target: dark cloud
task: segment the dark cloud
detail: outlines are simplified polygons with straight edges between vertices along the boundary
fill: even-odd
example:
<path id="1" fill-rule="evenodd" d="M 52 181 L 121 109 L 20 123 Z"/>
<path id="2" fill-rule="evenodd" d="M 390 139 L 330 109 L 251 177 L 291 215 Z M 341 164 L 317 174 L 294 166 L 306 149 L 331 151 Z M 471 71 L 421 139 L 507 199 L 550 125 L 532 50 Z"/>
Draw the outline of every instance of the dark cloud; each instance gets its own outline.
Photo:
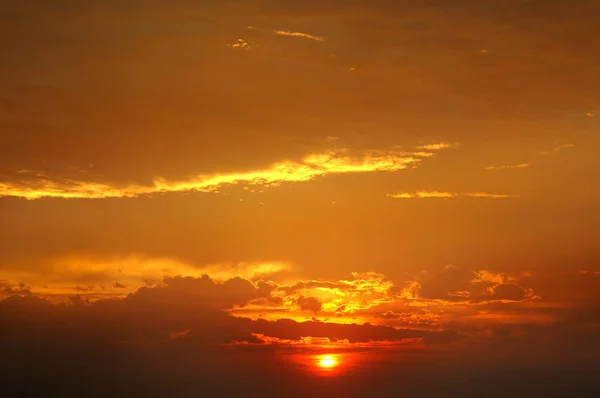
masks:
<path id="1" fill-rule="evenodd" d="M 0 303 L 0 351 L 2 355 L 3 393 L 9 396 L 38 396 L 52 392 L 67 397 L 84 395 L 92 397 L 123 397 L 139 394 L 151 397 L 170 396 L 180 398 L 200 395 L 264 397 L 280 396 L 283 390 L 289 397 L 326 396 L 358 397 L 372 394 L 381 397 L 392 397 L 407 393 L 438 397 L 442 393 L 478 396 L 490 392 L 491 386 L 500 393 L 490 396 L 539 396 L 558 397 L 570 390 L 581 397 L 594 396 L 598 388 L 590 363 L 581 362 L 571 369 L 572 363 L 544 362 L 512 356 L 508 362 L 505 357 L 492 355 L 478 346 L 474 352 L 463 351 L 459 359 L 431 351 L 370 350 L 352 353 L 358 360 L 349 372 L 332 377 L 323 378 L 311 370 L 294 365 L 293 357 L 306 355 L 310 363 L 312 353 L 303 354 L 294 349 L 270 345 L 209 348 L 206 343 L 234 339 L 260 343 L 258 339 L 241 332 L 244 327 L 250 327 L 279 336 L 293 338 L 306 333 L 329 335 L 347 336 L 349 329 L 357 341 L 368 335 L 384 338 L 406 337 L 418 333 L 364 325 L 339 325 L 332 329 L 327 323 L 313 322 L 298 324 L 292 321 L 266 322 L 242 321 L 243 327 L 235 319 L 219 311 L 213 312 L 189 300 L 175 308 L 161 306 L 157 297 L 140 297 L 151 293 L 147 291 L 137 298 L 91 305 L 56 306 L 32 297 L 7 299 Z M 160 344 L 149 344 L 138 332 L 142 329 L 145 337 L 152 337 L 147 328 L 154 330 L 168 323 L 167 329 L 181 330 L 179 338 Z M 180 309 L 190 306 L 185 316 L 201 315 L 197 322 L 205 327 L 186 333 L 170 314 L 183 315 Z M 503 347 L 511 332 L 499 330 L 496 334 Z M 137 341 L 118 342 L 124 335 L 136 334 Z M 101 323 L 86 315 L 90 311 L 102 319 Z M 289 332 L 299 327 L 299 333 Z M 220 329 L 212 329 L 217 323 Z"/>
<path id="2" fill-rule="evenodd" d="M 247 364 L 244 353 L 237 353 L 237 345 L 221 347 L 215 345 L 241 342 L 259 344 L 250 354 L 253 363 L 260 362 L 265 371 L 277 366 L 279 360 L 271 354 L 264 358 L 263 348 L 268 348 L 257 334 L 283 339 L 301 340 L 305 336 L 324 337 L 355 342 L 394 341 L 406 338 L 423 337 L 429 343 L 448 343 L 459 337 L 451 332 L 435 333 L 403 330 L 367 325 L 339 325 L 313 321 L 299 323 L 288 319 L 274 322 L 233 317 L 222 310 L 237 305 L 243 305 L 261 294 L 261 288 L 237 277 L 218 285 L 208 278 L 168 278 L 161 287 L 144 287 L 123 299 L 105 299 L 90 303 L 78 296 L 71 297 L 71 304 L 52 304 L 46 300 L 32 296 L 13 295 L 0 302 L 0 353 L 3 358 L 1 370 L 11 381 L 3 385 L 3 390 L 13 396 L 21 391 L 25 394 L 36 394 L 43 389 L 60 389 L 62 396 L 70 396 L 78 391 L 85 391 L 88 396 L 105 396 L 107 388 L 116 388 L 115 396 L 122 396 L 129 388 L 142 389 L 155 384 L 146 378 L 150 375 L 175 380 L 188 377 L 189 366 L 200 374 L 200 380 L 207 380 L 211 389 L 217 387 L 208 382 L 211 377 L 223 377 L 226 371 L 231 377 L 255 383 L 264 380 L 265 374 L 253 374 L 256 365 Z M 286 367 L 282 377 L 292 377 L 295 371 Z M 186 396 L 184 391 L 174 389 L 171 396 Z M 187 366 L 162 367 L 172 361 Z M 148 391 L 149 396 L 161 396 L 157 391 Z M 33 378 L 36 383 L 24 383 L 26 378 Z M 42 372 L 44 366 L 50 367 Z"/>
<path id="3" fill-rule="evenodd" d="M 528 278 L 518 278 L 507 274 L 484 270 L 480 271 L 472 271 L 461 267 L 447 266 L 443 269 L 432 272 L 424 272 L 419 279 L 420 288 L 417 293 L 424 299 L 441 299 L 453 301 L 462 301 L 466 300 L 474 302 L 488 300 L 511 300 L 518 301 L 535 298 L 533 289 L 522 287 L 519 282 L 529 283 Z"/>
<path id="4" fill-rule="evenodd" d="M 301 296 L 297 298 L 296 302 L 300 309 L 315 312 L 313 313 L 318 313 L 322 308 L 322 303 L 319 299 L 312 297 L 307 297 Z"/>
<path id="5" fill-rule="evenodd" d="M 490 293 L 490 299 L 499 300 L 511 300 L 518 301 L 522 300 L 526 298 L 528 292 L 523 288 L 514 284 L 501 284 L 494 287 L 494 288 Z"/>
<path id="6" fill-rule="evenodd" d="M 324 337 L 329 338 L 333 341 L 340 340 L 347 340 L 351 343 L 362 343 L 382 341 L 396 342 L 408 339 L 423 339 L 426 344 L 446 344 L 460 339 L 462 337 L 453 331 L 433 332 L 402 329 L 396 329 L 385 326 L 379 326 L 368 324 L 361 325 L 353 324 L 349 325 L 314 321 L 310 321 L 299 323 L 292 320 L 282 319 L 276 322 L 269 322 L 261 320 L 256 321 L 256 325 L 262 334 L 288 340 L 301 340 L 302 336 Z"/>
<path id="7" fill-rule="evenodd" d="M 254 300 L 269 297 L 273 289 L 266 283 L 256 285 L 244 279 L 234 278 L 218 284 L 205 276 L 200 278 L 183 277 L 167 278 L 161 287 L 144 287 L 122 299 L 103 299 L 87 305 L 78 295 L 72 298 L 73 306 L 55 305 L 34 297 L 11 296 L 0 303 L 6 324 L 10 325 L 23 319 L 41 319 L 50 324 L 60 325 L 67 320 L 74 330 L 103 336 L 113 342 L 127 342 L 139 344 L 151 343 L 156 344 L 167 340 L 170 333 L 190 330 L 187 334 L 179 339 L 181 344 L 200 341 L 204 345 L 240 342 L 259 342 L 253 334 L 260 334 L 281 339 L 300 341 L 304 336 L 321 337 L 331 337 L 352 342 L 387 341 L 397 341 L 409 338 L 422 338 L 429 343 L 447 343 L 459 338 L 458 334 L 448 331 L 443 333 L 399 330 L 384 326 L 362 325 L 345 325 L 313 321 L 301 322 L 290 320 L 281 320 L 274 322 L 263 320 L 252 321 L 248 319 L 230 316 L 224 311 L 235 306 L 243 306 Z M 19 312 L 23 318 L 15 317 Z M 309 300 L 309 307 L 315 304 Z"/>
<path id="8" fill-rule="evenodd" d="M 11 296 L 15 295 L 20 296 L 31 296 L 31 288 L 23 283 L 13 284 L 15 283 L 9 283 L 8 281 L 0 280 L 0 294 L 1 292 L 0 298 L 3 296 Z"/>
<path id="9" fill-rule="evenodd" d="M 532 325 L 506 325 L 495 330 L 483 346 L 462 346 L 460 364 L 434 347 L 441 345 L 450 348 L 465 341 L 454 331 L 426 331 L 365 324 L 336 324 L 318 321 L 299 322 L 287 319 L 275 321 L 245 319 L 231 316 L 223 310 L 271 294 L 266 284 L 256 284 L 237 278 L 217 284 L 206 277 L 195 278 L 169 278 L 160 287 L 144 287 L 123 299 L 105 299 L 90 304 L 75 296 L 70 304 L 53 304 L 38 297 L 14 295 L 0 302 L 0 347 L 3 374 L 9 375 L 3 389 L 11 394 L 35 394 L 43 389 L 56 389 L 67 397 L 85 391 L 88 396 L 105 396 L 108 389 L 114 389 L 116 396 L 125 396 L 134 391 L 145 391 L 147 396 L 163 396 L 167 390 L 163 383 L 169 384 L 170 396 L 185 397 L 202 390 L 233 393 L 232 379 L 241 391 L 251 387 L 272 397 L 269 380 L 278 380 L 285 391 L 305 397 L 307 387 L 301 379 L 321 383 L 285 358 L 289 355 L 309 355 L 285 345 L 264 344 L 260 336 L 299 341 L 308 336 L 352 343 L 396 342 L 408 339 L 422 339 L 429 348 L 420 352 L 385 350 L 372 353 L 369 358 L 381 358 L 373 362 L 358 364 L 363 370 L 331 379 L 343 396 L 353 396 L 368 386 L 381 397 L 397 395 L 398 385 L 385 380 L 398 380 L 395 369 L 399 366 L 399 375 L 421 378 L 435 371 L 450 375 L 447 380 L 474 374 L 490 377 L 505 366 L 500 352 L 510 356 L 513 368 L 517 356 L 527 354 L 527 361 L 532 361 L 532 350 L 518 351 L 528 343 L 537 347 L 552 346 L 553 354 L 545 366 L 540 362 L 526 362 L 527 375 L 545 385 L 552 379 L 542 373 L 559 374 L 560 362 L 556 357 L 567 358 L 570 350 L 597 343 L 597 335 L 572 326 L 588 324 L 598 319 L 597 310 L 573 312 L 566 310 L 562 313 L 570 318 L 550 328 Z M 577 366 L 580 382 L 592 389 L 595 384 L 588 378 L 591 355 L 578 356 L 582 361 Z M 507 386 L 519 378 L 515 373 L 503 378 L 506 391 L 526 391 Z M 562 373 L 560 379 L 562 384 L 574 386 L 570 373 Z M 355 390 L 346 383 L 363 375 Z M 373 385 L 375 374 L 386 375 L 377 386 Z M 408 381 L 403 387 L 404 393 L 418 386 Z M 469 391 L 485 387 L 478 382 L 469 386 Z M 401 314 L 389 312 L 387 318 L 406 318 Z M 233 342 L 247 342 L 253 346 L 224 345 Z M 441 389 L 445 379 L 439 376 L 436 386 Z M 482 347 L 491 358 L 481 358 Z M 226 373 L 230 383 L 219 382 Z M 36 383 L 24 383 L 29 378 Z"/>
<path id="10" fill-rule="evenodd" d="M 440 327 L 443 318 L 441 314 L 435 313 L 425 310 L 420 310 L 414 309 L 410 312 L 395 312 L 391 310 L 388 310 L 383 313 L 377 315 L 377 316 L 386 320 L 386 324 L 396 327 L 408 327 L 423 328 Z"/>

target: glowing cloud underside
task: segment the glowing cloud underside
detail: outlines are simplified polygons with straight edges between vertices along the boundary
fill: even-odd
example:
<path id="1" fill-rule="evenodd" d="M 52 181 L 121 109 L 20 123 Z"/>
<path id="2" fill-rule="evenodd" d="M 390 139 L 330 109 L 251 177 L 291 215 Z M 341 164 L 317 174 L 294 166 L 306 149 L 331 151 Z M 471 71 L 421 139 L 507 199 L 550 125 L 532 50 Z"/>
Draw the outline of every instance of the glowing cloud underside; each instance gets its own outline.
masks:
<path id="1" fill-rule="evenodd" d="M 274 164 L 268 168 L 251 171 L 236 172 L 224 174 L 201 175 L 182 181 L 170 181 L 157 177 L 151 185 L 130 185 L 125 187 L 78 180 L 64 180 L 57 182 L 45 177 L 30 181 L 18 183 L 0 183 L 0 197 L 7 196 L 35 199 L 47 197 L 96 199 L 103 198 L 127 198 L 160 193 L 185 192 L 218 192 L 219 188 L 228 185 L 252 185 L 264 187 L 274 187 L 286 182 L 304 182 L 332 174 L 381 172 L 389 172 L 402 170 L 421 161 L 417 154 L 401 152 L 368 152 L 359 157 L 348 156 L 345 149 L 309 155 L 299 162 L 285 161 Z"/>

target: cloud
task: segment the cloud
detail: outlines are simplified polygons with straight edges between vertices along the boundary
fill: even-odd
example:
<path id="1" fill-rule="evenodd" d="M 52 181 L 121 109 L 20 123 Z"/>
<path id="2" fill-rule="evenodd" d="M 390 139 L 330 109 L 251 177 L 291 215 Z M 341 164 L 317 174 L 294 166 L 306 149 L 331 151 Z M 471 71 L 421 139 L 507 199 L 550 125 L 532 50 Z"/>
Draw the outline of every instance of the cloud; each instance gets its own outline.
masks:
<path id="1" fill-rule="evenodd" d="M 246 28 L 253 30 L 257 30 L 270 33 L 281 36 L 294 37 L 303 38 L 307 39 L 321 42 L 326 41 L 324 37 L 314 35 L 306 33 L 298 32 L 283 30 L 271 30 L 259 28 L 253 26 L 249 26 Z"/>
<path id="2" fill-rule="evenodd" d="M 27 272 L 0 270 L 0 277 L 13 287 L 24 282 L 35 294 L 58 299 L 74 294 L 81 294 L 91 299 L 121 296 L 134 292 L 140 287 L 161 284 L 165 278 L 179 276 L 201 277 L 206 274 L 213 280 L 220 282 L 238 277 L 254 281 L 292 271 L 293 267 L 287 262 L 244 262 L 211 264 L 198 266 L 166 258 L 153 258 L 138 256 L 130 256 L 118 258 L 90 258 L 75 256 L 67 256 L 48 260 L 48 264 L 38 270 L 32 269 Z"/>
<path id="3" fill-rule="evenodd" d="M 485 301 L 518 301 L 539 299 L 539 296 L 535 295 L 533 289 L 521 286 L 517 277 L 506 273 L 484 270 L 474 271 L 450 265 L 436 272 L 422 274 L 420 278 L 417 296 L 422 299 L 438 299 L 452 301 L 462 301 L 474 303 Z"/>
<path id="4" fill-rule="evenodd" d="M 388 194 L 387 196 L 394 199 L 403 199 L 426 198 L 449 198 L 466 197 L 489 198 L 517 198 L 517 195 L 499 194 L 482 192 L 460 193 L 456 193 L 437 191 L 418 191 L 414 193 L 398 193 Z"/>
<path id="5" fill-rule="evenodd" d="M 434 143 L 432 144 L 428 144 L 420 146 L 417 147 L 417 149 L 427 150 L 436 151 L 450 148 L 454 148 L 459 145 L 455 143 Z"/>
<path id="6" fill-rule="evenodd" d="M 368 272 L 362 273 L 356 272 L 352 274 L 352 279 L 345 279 L 334 281 L 313 280 L 309 281 L 300 281 L 290 285 L 282 285 L 278 286 L 282 300 L 288 301 L 292 298 L 310 296 L 319 300 L 321 304 L 320 313 L 324 315 L 343 317 L 357 314 L 391 300 L 390 291 L 394 285 L 391 281 L 387 280 L 383 274 Z"/>
<path id="7" fill-rule="evenodd" d="M 229 44 L 228 46 L 232 48 L 237 49 L 248 51 L 250 51 L 253 46 L 251 46 L 248 42 L 243 39 L 239 39 L 233 44 Z"/>
<path id="8" fill-rule="evenodd" d="M 239 185 L 265 187 L 276 187 L 285 182 L 304 182 L 329 175 L 350 173 L 389 172 L 402 170 L 419 163 L 421 159 L 414 157 L 409 153 L 396 151 L 368 151 L 359 156 L 350 156 L 348 149 L 338 149 L 327 152 L 310 154 L 299 162 L 287 161 L 274 164 L 268 168 L 250 171 L 201 175 L 182 181 L 169 181 L 157 177 L 151 185 L 131 185 L 122 187 L 89 181 L 67 179 L 59 181 L 42 178 L 24 182 L 0 183 L 0 197 L 9 196 L 33 199 L 48 197 L 72 199 L 128 198 L 146 195 L 179 192 L 217 192 L 226 185 Z"/>
<path id="9" fill-rule="evenodd" d="M 4 280 L 0 280 L 0 298 L 8 296 L 32 296 L 31 288 L 22 282 L 18 283 L 12 283 L 8 281 Z"/>
<path id="10" fill-rule="evenodd" d="M 398 323 L 403 325 L 407 325 L 415 327 L 432 326 L 440 326 L 443 318 L 442 315 L 429 312 L 406 312 L 398 313 L 391 310 L 388 310 L 378 316 L 389 321 L 391 320 L 390 324 L 395 325 Z"/>
<path id="11" fill-rule="evenodd" d="M 299 306 L 301 310 L 310 311 L 317 313 L 322 310 L 322 304 L 320 300 L 316 298 L 312 297 L 308 297 L 300 296 L 296 301 L 297 305 Z"/>
<path id="12" fill-rule="evenodd" d="M 526 298 L 533 297 L 533 291 L 525 289 L 515 284 L 508 284 L 500 283 L 502 284 L 497 284 L 488 288 L 489 295 L 490 299 L 497 300 L 520 301 Z"/>
<path id="13" fill-rule="evenodd" d="M 283 36 L 296 37 L 304 38 L 317 41 L 325 41 L 324 37 L 319 36 L 315 36 L 310 34 L 298 32 L 294 32 L 282 30 L 276 30 L 272 31 L 277 35 Z"/>
<path id="14" fill-rule="evenodd" d="M 564 144 L 554 147 L 552 150 L 539 152 L 539 155 L 549 155 L 562 151 L 562 150 L 572 148 L 576 146 L 573 144 Z"/>
<path id="15" fill-rule="evenodd" d="M 259 279 L 267 277 L 271 277 L 275 274 L 290 272 L 294 269 L 289 263 L 283 262 L 238 262 L 240 263 L 226 264 L 218 264 L 202 266 L 197 268 L 201 273 L 208 275 L 214 280 L 226 280 L 238 276 L 242 278 L 253 280 Z"/>
<path id="16" fill-rule="evenodd" d="M 485 167 L 485 170 L 494 170 L 513 169 L 526 168 L 530 166 L 531 165 L 527 164 L 523 163 L 523 164 L 508 165 L 490 166 Z"/>
<path id="17" fill-rule="evenodd" d="M 289 319 L 270 321 L 262 319 L 254 320 L 229 315 L 225 310 L 238 306 L 244 306 L 258 298 L 268 297 L 274 291 L 274 286 L 266 283 L 255 283 L 239 278 L 234 278 L 218 284 L 205 276 L 200 278 L 184 277 L 167 278 L 162 285 L 154 287 L 143 287 L 124 298 L 99 300 L 92 303 L 86 303 L 80 300 L 73 300 L 71 305 L 52 304 L 45 300 L 34 297 L 12 296 L 0 302 L 0 323 L 9 329 L 17 327 L 24 320 L 39 320 L 41 325 L 51 325 L 62 328 L 71 328 L 72 332 L 92 333 L 114 343 L 127 342 L 134 344 L 160 344 L 172 339 L 175 332 L 179 344 L 204 345 L 238 342 L 260 342 L 252 335 L 257 334 L 283 339 L 301 340 L 305 337 L 328 337 L 352 342 L 393 341 L 409 338 L 422 338 L 427 342 L 443 344 L 459 337 L 453 332 L 426 332 L 414 330 L 401 330 L 383 326 L 332 323 L 317 321 L 299 322 Z M 318 300 L 302 298 L 297 302 L 310 310 L 318 310 Z M 68 324 L 62 322 L 66 317 L 70 320 Z"/>
<path id="18" fill-rule="evenodd" d="M 42 312 L 31 315 L 42 320 L 68 313 L 69 318 L 92 327 L 94 322 L 118 325 L 105 328 L 95 325 L 111 341 L 141 344 L 158 344 L 175 339 L 181 344 L 202 345 L 240 343 L 262 344 L 288 340 L 310 345 L 310 341 L 327 338 L 351 342 L 387 341 L 420 338 L 430 342 L 439 341 L 442 335 L 415 335 L 414 331 L 397 332 L 402 329 L 451 330 L 464 334 L 472 327 L 502 323 L 521 324 L 529 322 L 555 322 L 558 316 L 544 313 L 544 308 L 563 308 L 565 304 L 556 305 L 556 301 L 570 297 L 572 288 L 558 287 L 532 275 L 524 276 L 484 269 L 475 271 L 450 265 L 434 272 L 422 272 L 413 280 L 396 283 L 375 272 L 353 273 L 352 278 L 336 280 L 313 280 L 284 284 L 262 279 L 253 281 L 238 276 L 218 282 L 205 275 L 198 277 L 170 276 L 153 286 L 142 286 L 132 291 L 125 288 L 126 296 L 93 297 L 88 294 L 95 286 L 77 287 L 77 291 L 59 304 L 41 298 L 24 283 L 16 284 L 3 280 L 0 284 L 8 297 L 0 303 L 0 317 L 18 313 L 27 314 L 37 308 Z M 564 280 L 580 283 L 577 288 L 588 301 L 597 295 L 598 276 L 595 272 L 587 273 L 576 272 Z M 305 310 L 313 312 L 321 318 L 306 322 Z M 541 298 L 547 295 L 554 301 L 546 302 Z M 452 326 L 459 321 L 459 330 Z"/>
<path id="19" fill-rule="evenodd" d="M 371 273 L 355 274 L 353 279 L 336 281 L 308 281 L 285 287 L 272 282 L 260 281 L 254 282 L 239 277 L 217 283 L 208 277 L 169 277 L 157 286 L 141 288 L 125 297 L 90 301 L 77 295 L 72 297 L 69 304 L 55 304 L 31 294 L 14 294 L 0 302 L 0 331 L 9 346 L 29 344 L 31 338 L 41 339 L 47 344 L 79 344 L 68 340 L 76 338 L 78 342 L 91 337 L 114 349 L 130 347 L 191 350 L 195 352 L 215 346 L 247 344 L 261 347 L 295 345 L 311 347 L 335 342 L 342 346 L 357 344 L 374 347 L 381 345 L 406 345 L 408 341 L 420 341 L 427 345 L 447 344 L 459 341 L 477 339 L 480 332 L 508 324 L 515 335 L 528 324 L 548 328 L 567 318 L 571 327 L 580 328 L 585 335 L 598 321 L 597 311 L 589 308 L 578 310 L 574 307 L 552 305 L 533 294 L 533 289 L 522 284 L 532 279 L 492 270 L 473 271 L 453 266 L 448 266 L 438 271 L 420 273 L 419 282 L 410 284 L 416 291 L 408 297 L 380 275 Z M 289 318 L 285 312 L 275 319 L 247 318 L 231 310 L 248 307 L 258 300 L 270 300 L 285 289 L 290 297 L 300 291 L 312 292 L 295 296 L 295 303 L 308 311 L 316 311 L 324 300 L 312 295 L 323 289 L 337 289 L 351 299 L 359 301 L 379 292 L 394 300 L 381 300 L 373 306 L 357 311 L 372 313 L 372 320 L 345 322 L 312 319 L 307 321 Z M 595 282 L 584 288 L 593 292 L 600 280 L 596 274 L 572 274 L 575 279 Z M 549 331 L 545 329 L 527 332 L 556 340 L 567 330 Z M 495 334 L 484 336 L 486 342 L 494 342 Z"/>
<path id="20" fill-rule="evenodd" d="M 474 192 L 470 193 L 466 193 L 457 195 L 460 196 L 464 196 L 482 198 L 516 198 L 520 197 L 518 195 L 504 194 L 489 193 L 483 192 Z"/>
<path id="21" fill-rule="evenodd" d="M 412 338 L 419 338 L 423 339 L 425 343 L 436 344 L 446 344 L 456 340 L 460 339 L 460 335 L 451 331 L 435 332 L 405 329 L 397 329 L 380 325 L 364 324 L 363 325 L 353 324 L 348 325 L 316 321 L 298 322 L 291 320 L 282 319 L 275 322 L 270 322 L 263 320 L 254 321 L 255 329 L 260 331 L 259 333 L 276 338 L 299 341 L 305 336 L 318 337 L 325 337 L 334 340 L 347 340 L 351 343 L 364 343 L 380 341 L 400 341 Z"/>

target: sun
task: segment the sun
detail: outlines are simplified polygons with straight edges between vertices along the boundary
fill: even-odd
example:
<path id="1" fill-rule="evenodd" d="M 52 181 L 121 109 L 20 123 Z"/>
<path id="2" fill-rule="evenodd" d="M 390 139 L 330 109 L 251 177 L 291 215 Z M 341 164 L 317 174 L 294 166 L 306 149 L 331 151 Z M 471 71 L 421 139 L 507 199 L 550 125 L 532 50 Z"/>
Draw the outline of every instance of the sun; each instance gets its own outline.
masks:
<path id="1" fill-rule="evenodd" d="M 335 366 L 336 366 L 336 362 L 334 358 L 332 356 L 328 355 L 323 355 L 325 356 L 321 356 L 318 362 L 318 366 L 325 368 L 331 368 Z"/>

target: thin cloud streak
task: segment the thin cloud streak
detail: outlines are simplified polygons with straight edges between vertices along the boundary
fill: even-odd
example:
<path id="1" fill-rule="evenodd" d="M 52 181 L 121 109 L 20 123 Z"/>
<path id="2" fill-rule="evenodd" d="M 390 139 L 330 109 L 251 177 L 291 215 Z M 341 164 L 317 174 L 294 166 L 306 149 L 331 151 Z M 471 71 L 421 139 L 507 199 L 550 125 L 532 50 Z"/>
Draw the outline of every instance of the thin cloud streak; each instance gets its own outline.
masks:
<path id="1" fill-rule="evenodd" d="M 332 174 L 380 172 L 385 171 L 398 171 L 419 163 L 421 159 L 407 152 L 379 151 L 366 152 L 360 157 L 347 156 L 345 148 L 327 152 L 308 155 L 299 162 L 285 161 L 277 163 L 265 169 L 224 174 L 202 175 L 183 181 L 171 181 L 161 178 L 155 178 L 152 185 L 132 185 L 121 187 L 89 181 L 65 180 L 58 182 L 49 178 L 17 183 L 0 183 L 0 197 L 7 196 L 35 199 L 49 197 L 70 199 L 129 198 L 152 194 L 182 192 L 218 192 L 220 188 L 226 185 L 252 185 L 262 187 L 275 187 L 287 182 L 304 182 Z"/>
<path id="2" fill-rule="evenodd" d="M 321 42 L 325 41 L 324 37 L 301 32 L 297 32 L 284 30 L 273 30 L 258 28 L 253 26 L 249 26 L 246 28 L 253 30 L 257 30 L 274 34 L 279 36 L 296 37 L 308 39 Z"/>
<path id="3" fill-rule="evenodd" d="M 556 153 L 565 149 L 567 149 L 575 147 L 575 145 L 573 144 L 565 144 L 556 147 L 549 151 L 543 151 L 538 154 L 541 155 L 550 155 L 554 153 Z"/>
<path id="4" fill-rule="evenodd" d="M 531 165 L 524 163 L 523 164 L 509 165 L 489 166 L 485 167 L 485 170 L 497 170 L 510 169 L 514 169 L 527 168 Z"/>
<path id="5" fill-rule="evenodd" d="M 500 194 L 481 192 L 475 192 L 474 193 L 470 193 L 460 194 L 457 196 L 479 197 L 477 198 L 517 198 L 520 196 L 516 195 L 504 194 Z"/>
<path id="6" fill-rule="evenodd" d="M 455 193 L 436 191 L 418 191 L 414 193 L 400 193 L 388 194 L 387 196 L 394 199 L 436 198 L 441 198 L 450 199 L 460 197 L 492 198 L 516 198 L 519 196 L 517 195 L 500 194 L 483 192 L 459 193 Z"/>
<path id="7" fill-rule="evenodd" d="M 322 42 L 326 40 L 323 37 L 319 36 L 315 36 L 310 34 L 298 32 L 285 31 L 281 30 L 276 30 L 272 32 L 280 36 L 299 37 Z"/>
<path id="8" fill-rule="evenodd" d="M 420 146 L 417 147 L 417 149 L 427 150 L 431 151 L 435 151 L 445 149 L 454 148 L 459 144 L 453 143 L 436 143 L 432 144 L 428 144 Z"/>

